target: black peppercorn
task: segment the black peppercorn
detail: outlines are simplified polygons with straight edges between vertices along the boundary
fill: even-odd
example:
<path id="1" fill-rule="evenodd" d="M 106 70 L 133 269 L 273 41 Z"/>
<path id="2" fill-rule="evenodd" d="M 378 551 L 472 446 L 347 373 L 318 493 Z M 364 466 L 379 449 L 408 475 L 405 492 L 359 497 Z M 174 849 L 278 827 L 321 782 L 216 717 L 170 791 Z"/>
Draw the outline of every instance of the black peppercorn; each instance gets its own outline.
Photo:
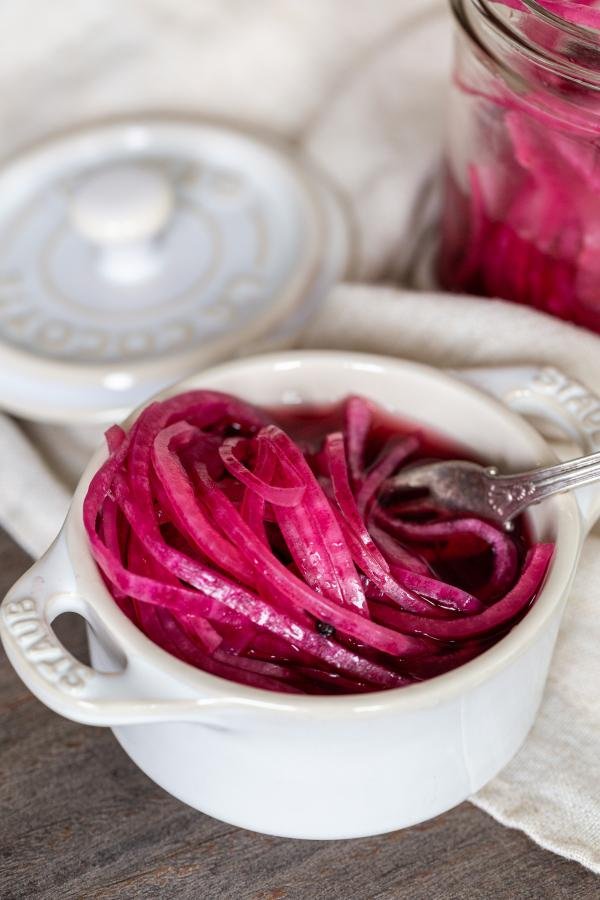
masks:
<path id="1" fill-rule="evenodd" d="M 332 637 L 335 633 L 335 629 L 332 625 L 322 621 L 318 619 L 316 623 L 316 628 L 317 632 L 326 637 Z"/>

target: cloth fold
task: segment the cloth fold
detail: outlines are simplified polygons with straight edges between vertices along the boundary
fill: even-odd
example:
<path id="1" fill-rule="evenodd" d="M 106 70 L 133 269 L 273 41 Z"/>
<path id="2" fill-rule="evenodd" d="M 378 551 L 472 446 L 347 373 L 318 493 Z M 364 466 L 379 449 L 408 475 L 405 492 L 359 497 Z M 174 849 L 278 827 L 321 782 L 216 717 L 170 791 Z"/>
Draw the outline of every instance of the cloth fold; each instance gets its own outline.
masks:
<path id="1" fill-rule="evenodd" d="M 351 270 L 359 284 L 341 285 L 328 298 L 300 341 L 301 346 L 346 348 L 391 354 L 445 367 L 538 363 L 553 364 L 600 394 L 600 339 L 575 327 L 508 303 L 366 284 L 384 280 L 405 285 L 422 270 L 423 246 L 435 220 L 435 178 L 443 128 L 444 90 L 449 74 L 451 39 L 450 18 L 444 0 L 403 4 L 394 0 L 320 1 L 264 0 L 258 5 L 236 0 L 138 0 L 125 7 L 116 0 L 78 4 L 58 0 L 43 10 L 35 0 L 25 0 L 3 13 L 4 50 L 0 64 L 0 153 L 6 155 L 52 131 L 103 116 L 165 109 L 226 118 L 272 131 L 300 147 L 335 183 L 351 210 L 358 239 Z M 516 759 L 472 801 L 508 826 L 521 828 L 541 845 L 600 872 L 600 705 L 596 697 L 600 680 L 600 536 L 589 538 L 561 631 L 542 709 L 531 735 Z M 78 470 L 101 436 L 94 429 L 25 427 L 0 414 L 0 523 L 35 557 L 43 552 L 61 525 Z"/>

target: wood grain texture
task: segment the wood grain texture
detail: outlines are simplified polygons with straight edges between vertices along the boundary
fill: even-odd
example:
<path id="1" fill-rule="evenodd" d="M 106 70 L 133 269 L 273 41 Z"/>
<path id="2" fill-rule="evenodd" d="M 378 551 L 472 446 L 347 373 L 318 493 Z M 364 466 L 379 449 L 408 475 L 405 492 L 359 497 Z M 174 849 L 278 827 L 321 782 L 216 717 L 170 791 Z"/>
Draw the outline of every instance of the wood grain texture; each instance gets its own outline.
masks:
<path id="1" fill-rule="evenodd" d="M 342 842 L 304 842 L 262 836 L 231 827 L 192 810 L 164 793 L 131 763 L 108 730 L 77 725 L 50 712 L 27 692 L 0 651 L 0 896 L 3 900 L 43 898 L 82 898 L 98 900 L 113 898 L 177 898 L 183 900 L 377 900 L 460 900 L 464 898 L 597 900 L 600 895 L 600 880 L 583 868 L 540 849 L 520 833 L 503 827 L 469 803 L 418 827 L 376 838 Z M 0 532 L 0 592 L 4 592 L 27 566 L 27 557 Z M 57 625 L 62 639 L 82 658 L 86 655 L 82 622 L 71 615 Z"/>

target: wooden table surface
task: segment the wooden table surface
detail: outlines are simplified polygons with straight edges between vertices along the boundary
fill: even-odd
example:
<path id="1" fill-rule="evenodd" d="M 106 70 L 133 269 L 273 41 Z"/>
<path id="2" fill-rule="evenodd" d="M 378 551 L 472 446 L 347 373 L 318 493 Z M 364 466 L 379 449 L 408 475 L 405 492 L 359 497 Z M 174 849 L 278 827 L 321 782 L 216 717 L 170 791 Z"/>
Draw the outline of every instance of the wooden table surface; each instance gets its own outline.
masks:
<path id="1" fill-rule="evenodd" d="M 124 754 L 109 730 L 76 725 L 51 712 L 32 697 L 15 675 L 0 649 L 0 900 L 44 898 L 114 898 L 147 897 L 204 900 L 293 900 L 406 898 L 410 900 L 557 898 L 600 898 L 600 879 L 582 867 L 544 851 L 519 832 L 503 827 L 468 803 L 425 824 L 381 837 L 343 842 L 309 842 L 261 836 L 218 822 L 178 802 L 152 783 Z M 28 564 L 27 556 L 0 531 L 0 591 L 2 595 Z M 70 615 L 56 625 L 62 639 L 83 659 L 85 655 L 82 621 Z"/>

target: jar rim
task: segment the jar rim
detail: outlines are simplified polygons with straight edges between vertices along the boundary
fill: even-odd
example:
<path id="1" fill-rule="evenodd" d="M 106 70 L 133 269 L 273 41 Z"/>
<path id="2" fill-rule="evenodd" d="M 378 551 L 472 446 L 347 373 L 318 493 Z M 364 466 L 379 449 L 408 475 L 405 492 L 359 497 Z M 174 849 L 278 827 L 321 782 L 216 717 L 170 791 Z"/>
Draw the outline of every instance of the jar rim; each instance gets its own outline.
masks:
<path id="1" fill-rule="evenodd" d="M 600 91 L 600 30 L 569 21 L 544 7 L 538 0 L 520 0 L 523 7 L 521 11 L 498 0 L 449 0 L 455 20 L 467 36 L 508 75 L 513 79 L 519 75 L 507 65 L 495 48 L 493 42 L 495 38 L 537 66 L 591 91 Z M 529 16 L 547 30 L 548 35 L 562 36 L 573 42 L 566 47 L 577 47 L 578 58 L 534 40 L 523 26 L 526 20 L 523 16 Z"/>
<path id="2" fill-rule="evenodd" d="M 592 27 L 573 22 L 553 12 L 546 7 L 538 0 L 520 0 L 527 10 L 540 19 L 546 22 L 562 32 L 571 34 L 588 39 L 595 38 L 596 42 L 600 45 L 600 31 Z M 494 0 L 482 0 L 487 5 Z"/>

